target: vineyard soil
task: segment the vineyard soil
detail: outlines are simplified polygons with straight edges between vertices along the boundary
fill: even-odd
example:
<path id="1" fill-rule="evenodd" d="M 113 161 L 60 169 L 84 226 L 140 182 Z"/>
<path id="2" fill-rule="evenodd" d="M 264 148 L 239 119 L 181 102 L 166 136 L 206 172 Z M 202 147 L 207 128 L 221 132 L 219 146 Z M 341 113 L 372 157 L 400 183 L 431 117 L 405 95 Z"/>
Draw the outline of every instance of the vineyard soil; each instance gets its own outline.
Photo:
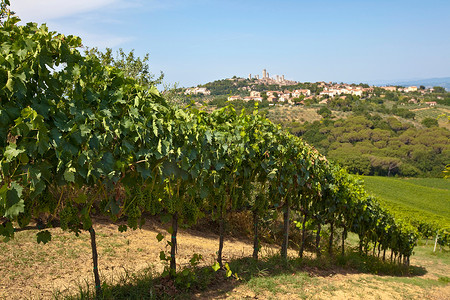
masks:
<path id="1" fill-rule="evenodd" d="M 320 266 L 309 266 L 297 272 L 290 274 L 268 275 L 267 270 L 261 270 L 261 274 L 247 281 L 227 281 L 211 289 L 193 294 L 192 298 L 203 299 L 235 299 L 248 298 L 269 299 L 273 298 L 284 299 L 303 297 L 309 299 L 450 299 L 450 287 L 448 283 L 450 271 L 450 254 L 444 251 L 432 256 L 429 242 L 428 246 L 418 246 L 416 251 L 417 255 L 412 257 L 411 265 L 423 267 L 426 271 L 424 275 L 408 277 L 382 276 L 362 272 L 349 268 L 330 266 L 324 269 Z M 83 233 L 78 237 L 71 233 L 63 232 L 59 229 L 52 229 L 53 240 L 45 245 L 35 243 L 35 231 L 26 231 L 18 232 L 15 240 L 0 244 L 0 249 L 2 253 L 0 274 L 1 278 L 0 299 L 50 299 L 58 290 L 63 295 L 76 294 L 78 289 L 88 283 L 93 287 L 92 265 L 88 233 Z M 118 232 L 117 227 L 97 220 L 95 227 L 98 234 L 99 261 L 102 278 L 111 284 L 126 272 L 130 275 L 149 267 L 157 274 L 162 272 L 163 266 L 159 259 L 159 251 L 167 251 L 164 242 L 158 243 L 155 237 L 160 232 L 168 236 L 163 226 L 157 222 L 149 222 L 142 230 Z M 180 230 L 178 238 L 179 248 L 178 261 L 181 267 L 186 266 L 193 253 L 203 254 L 203 265 L 213 265 L 218 245 L 218 236 L 210 231 Z M 252 253 L 252 244 L 250 240 L 231 238 L 225 238 L 224 261 L 231 261 L 244 257 L 250 257 Z M 264 246 L 262 255 L 266 256 L 278 253 L 278 248 Z M 295 257 L 297 252 L 290 250 L 289 255 Z"/>

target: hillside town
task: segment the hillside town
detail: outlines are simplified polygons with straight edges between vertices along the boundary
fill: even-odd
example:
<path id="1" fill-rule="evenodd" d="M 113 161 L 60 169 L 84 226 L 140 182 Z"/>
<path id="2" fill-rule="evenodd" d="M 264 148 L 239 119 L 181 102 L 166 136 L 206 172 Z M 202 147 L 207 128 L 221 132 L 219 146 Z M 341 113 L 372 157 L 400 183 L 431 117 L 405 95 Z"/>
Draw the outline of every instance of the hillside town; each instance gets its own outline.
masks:
<path id="1" fill-rule="evenodd" d="M 252 74 L 249 74 L 248 79 L 256 81 L 257 82 L 255 83 L 268 85 L 275 84 L 282 86 L 293 85 L 297 84 L 298 82 L 290 80 L 286 80 L 284 75 L 276 75 L 272 79 L 266 69 L 264 69 L 262 73 L 262 77 L 261 79 L 259 75 L 256 75 L 252 77 Z"/>
<path id="2" fill-rule="evenodd" d="M 349 95 L 361 98 L 370 97 L 374 95 L 374 89 L 377 88 L 392 93 L 398 92 L 408 94 L 418 93 L 423 94 L 432 93 L 434 89 L 414 86 L 403 87 L 399 86 L 370 86 L 366 84 L 351 84 L 327 82 L 305 83 L 302 85 L 307 85 L 314 86 L 314 91 L 308 88 L 297 88 L 303 84 L 292 80 L 286 80 L 284 75 L 278 75 L 269 78 L 269 74 L 265 68 L 262 72 L 262 76 L 249 74 L 248 78 L 239 78 L 235 77 L 218 81 L 236 87 L 234 91 L 227 91 L 227 100 L 230 101 L 240 100 L 245 101 L 260 101 L 267 100 L 269 105 L 284 104 L 298 105 L 309 99 L 314 99 L 317 103 L 326 104 L 329 100 L 337 97 L 344 98 Z M 184 89 L 184 95 L 206 96 L 221 95 L 225 94 L 218 92 L 212 94 L 210 89 L 206 85 Z M 413 97 L 407 101 L 410 104 L 417 104 L 418 100 Z M 425 103 L 430 106 L 436 105 L 436 102 L 430 101 Z"/>

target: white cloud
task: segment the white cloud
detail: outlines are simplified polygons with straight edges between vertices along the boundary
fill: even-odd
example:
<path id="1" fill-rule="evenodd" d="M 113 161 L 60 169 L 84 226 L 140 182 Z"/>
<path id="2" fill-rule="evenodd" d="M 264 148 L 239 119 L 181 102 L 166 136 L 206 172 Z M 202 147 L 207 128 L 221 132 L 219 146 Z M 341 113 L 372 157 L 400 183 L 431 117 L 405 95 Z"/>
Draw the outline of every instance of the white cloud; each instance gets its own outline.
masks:
<path id="1" fill-rule="evenodd" d="M 81 33 L 80 36 L 82 40 L 83 45 L 91 48 L 92 47 L 96 47 L 100 49 L 110 48 L 114 48 L 122 46 L 124 44 L 134 40 L 136 38 L 130 37 L 125 37 L 109 35 L 101 35 L 86 33 L 85 34 Z"/>
<path id="2" fill-rule="evenodd" d="M 193 1 L 179 0 L 76 0 L 78 1 L 70 0 L 11 0 L 11 10 L 15 12 L 24 22 L 30 22 L 45 23 L 52 20 L 68 17 L 82 13 L 87 13 L 101 9 L 104 10 L 110 9 L 118 11 L 138 9 L 140 10 L 153 11 L 165 10 L 187 5 Z"/>
<path id="3" fill-rule="evenodd" d="M 132 35 L 125 36 L 113 33 L 104 33 L 106 32 L 99 33 L 99 31 L 93 30 L 87 30 L 83 28 L 76 26 L 74 28 L 73 24 L 62 24 L 57 21 L 51 21 L 46 24 L 50 30 L 67 35 L 72 35 L 79 36 L 82 40 L 83 45 L 89 47 L 97 47 L 101 49 L 108 48 L 123 47 L 124 44 L 131 42 L 137 38 Z"/>
<path id="4" fill-rule="evenodd" d="M 71 34 L 81 37 L 84 45 L 90 47 L 107 48 L 127 47 L 125 45 L 137 39 L 137 37 L 131 34 L 125 36 L 123 28 L 130 28 L 129 33 L 134 32 L 133 27 L 133 22 L 127 21 L 139 12 L 153 13 L 157 11 L 174 9 L 187 6 L 189 3 L 206 0 L 93 0 L 11 0 L 11 8 L 22 21 L 21 23 L 34 22 L 39 24 L 46 23 L 50 30 L 62 33 L 67 35 Z"/>
<path id="5" fill-rule="evenodd" d="M 11 3 L 11 10 L 15 12 L 23 21 L 27 22 L 31 21 L 40 23 L 55 19 L 66 17 L 95 10 L 118 3 L 118 0 L 79 0 L 75 1 L 49 0 L 13 0 Z"/>
<path id="6" fill-rule="evenodd" d="M 90 47 L 97 47 L 101 49 L 108 47 L 112 48 L 119 47 L 128 42 L 134 40 L 134 36 L 122 36 L 117 34 L 113 31 L 104 30 L 105 23 L 109 24 L 120 21 L 110 17 L 107 11 L 113 10 L 123 6 L 120 0 L 80 0 L 76 1 L 70 0 L 13 0 L 11 3 L 11 8 L 22 21 L 22 23 L 31 22 L 42 23 L 46 23 L 51 31 L 56 31 L 67 35 L 71 34 L 81 37 L 84 45 Z M 74 16 L 75 18 L 67 19 Z"/>

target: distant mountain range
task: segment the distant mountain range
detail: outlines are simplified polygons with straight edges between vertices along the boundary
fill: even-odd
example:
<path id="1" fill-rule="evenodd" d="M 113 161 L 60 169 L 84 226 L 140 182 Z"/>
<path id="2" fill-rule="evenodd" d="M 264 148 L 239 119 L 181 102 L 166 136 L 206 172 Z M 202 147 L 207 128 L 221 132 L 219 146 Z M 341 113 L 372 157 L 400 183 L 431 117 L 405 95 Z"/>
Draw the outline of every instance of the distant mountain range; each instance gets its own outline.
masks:
<path id="1" fill-rule="evenodd" d="M 375 82 L 372 84 L 379 86 L 393 85 L 406 86 L 418 86 L 422 85 L 428 88 L 431 87 L 435 86 L 439 86 L 443 87 L 448 91 L 450 91 L 450 77 L 445 77 L 443 78 L 438 78 L 420 79 L 416 80 L 400 81 L 383 81 Z"/>

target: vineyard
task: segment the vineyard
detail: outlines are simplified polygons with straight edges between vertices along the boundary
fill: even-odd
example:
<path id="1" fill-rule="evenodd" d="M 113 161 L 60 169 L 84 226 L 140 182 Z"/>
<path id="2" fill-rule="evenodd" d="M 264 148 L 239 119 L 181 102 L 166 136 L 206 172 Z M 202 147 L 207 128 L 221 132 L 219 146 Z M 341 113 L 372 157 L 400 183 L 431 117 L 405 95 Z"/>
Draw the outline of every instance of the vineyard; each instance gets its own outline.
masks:
<path id="1" fill-rule="evenodd" d="M 368 191 L 374 194 L 387 209 L 397 218 L 403 219 L 416 227 L 421 235 L 426 238 L 437 238 L 437 243 L 442 246 L 449 245 L 450 237 L 450 186 L 447 179 L 437 178 L 410 178 L 406 179 L 366 176 L 364 176 L 365 186 Z"/>
<path id="2" fill-rule="evenodd" d="M 253 258 L 257 260 L 260 253 L 260 223 L 269 220 L 280 220 L 283 224 L 280 256 L 287 261 L 293 223 L 300 236 L 298 255 L 303 256 L 306 237 L 314 230 L 317 256 L 322 255 L 321 230 L 329 231 L 328 251 L 332 254 L 333 244 L 339 228 L 342 254 L 349 231 L 359 235 L 359 253 L 382 253 L 383 258 L 401 263 L 408 264 L 418 237 L 417 227 L 396 219 L 373 198 L 366 193 L 361 182 L 327 159 L 299 138 L 284 131 L 256 112 L 236 112 L 231 105 L 208 114 L 193 107 L 182 108 L 168 103 L 155 88 L 143 85 L 117 68 L 103 64 L 96 55 L 82 55 L 79 50 L 82 41 L 77 37 L 58 34 L 36 24 L 18 25 L 19 18 L 9 17 L 3 22 L 0 32 L 0 209 L 1 218 L 0 233 L 7 242 L 18 232 L 37 227 L 37 243 L 47 243 L 53 239 L 48 228 L 58 226 L 77 235 L 85 231 L 89 232 L 94 276 L 97 294 L 101 293 L 95 225 L 91 217 L 102 215 L 112 223 L 127 220 L 119 228 L 120 233 L 143 226 L 147 215 L 157 216 L 170 223 L 170 253 L 161 252 L 159 256 L 169 264 L 162 275 L 177 279 L 186 276 L 187 272 L 177 270 L 177 233 L 180 226 L 189 227 L 205 217 L 219 223 L 219 243 L 214 270 L 223 269 L 229 277 L 233 274 L 223 257 L 225 226 L 234 212 L 251 212 L 254 231 Z"/>

